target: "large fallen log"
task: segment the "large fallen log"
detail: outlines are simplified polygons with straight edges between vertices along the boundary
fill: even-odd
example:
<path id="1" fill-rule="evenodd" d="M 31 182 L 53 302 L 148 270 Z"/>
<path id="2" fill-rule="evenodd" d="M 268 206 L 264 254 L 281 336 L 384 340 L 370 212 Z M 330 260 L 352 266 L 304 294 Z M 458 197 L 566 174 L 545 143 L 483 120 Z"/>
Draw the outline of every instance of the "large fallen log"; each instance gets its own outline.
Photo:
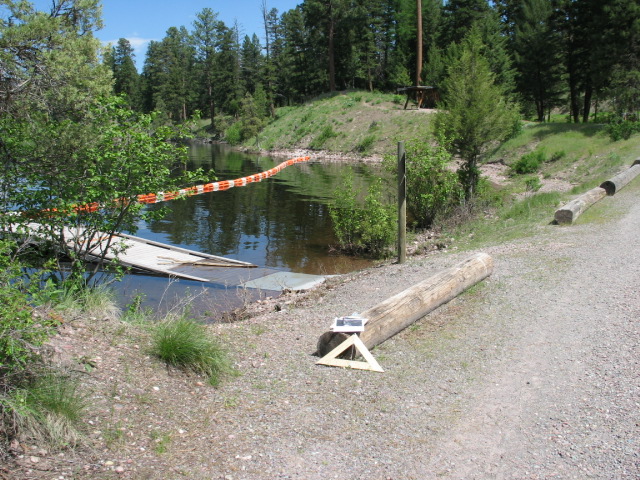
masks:
<path id="1" fill-rule="evenodd" d="M 556 211 L 554 216 L 555 220 L 558 224 L 571 224 L 586 210 L 592 205 L 603 198 L 607 196 L 607 191 L 601 187 L 595 187 L 565 205 Z"/>
<path id="2" fill-rule="evenodd" d="M 377 305 L 361 313 L 361 316 L 368 319 L 364 332 L 359 335 L 368 350 L 382 343 L 427 314 L 439 306 L 451 300 L 468 288 L 488 277 L 493 271 L 493 259 L 485 253 L 478 253 L 466 260 L 423 281 L 391 297 Z M 343 333 L 326 332 L 319 338 L 317 347 L 319 356 L 323 356 L 348 337 Z"/>
<path id="3" fill-rule="evenodd" d="M 640 175 L 640 159 L 636 159 L 631 167 L 612 178 L 602 183 L 600 187 L 606 189 L 607 195 L 611 196 L 621 189 L 632 180 L 637 176 Z"/>

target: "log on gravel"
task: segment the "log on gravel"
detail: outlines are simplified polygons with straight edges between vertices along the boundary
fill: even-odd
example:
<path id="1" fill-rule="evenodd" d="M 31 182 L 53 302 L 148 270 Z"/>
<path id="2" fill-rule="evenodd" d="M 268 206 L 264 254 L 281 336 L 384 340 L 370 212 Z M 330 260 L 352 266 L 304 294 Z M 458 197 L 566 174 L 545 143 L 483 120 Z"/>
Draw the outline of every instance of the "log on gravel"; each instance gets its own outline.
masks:
<path id="1" fill-rule="evenodd" d="M 640 175 L 640 159 L 637 159 L 631 167 L 612 178 L 602 183 L 600 187 L 606 189 L 607 195 L 612 196 L 637 176 Z"/>
<path id="2" fill-rule="evenodd" d="M 488 277 L 493 271 L 493 258 L 484 253 L 478 253 L 466 260 L 423 281 L 391 297 L 377 305 L 361 313 L 363 317 L 368 319 L 364 332 L 360 333 L 360 338 L 369 350 L 382 343 L 441 305 L 451 300 L 468 288 Z M 323 356 L 331 350 L 340 334 L 343 339 L 345 334 L 327 332 L 320 337 L 318 344 L 318 355 Z"/>
<path id="3" fill-rule="evenodd" d="M 592 205 L 606 196 L 608 191 L 601 187 L 595 187 L 565 205 L 556 211 L 554 218 L 558 224 L 571 224 L 586 210 Z"/>

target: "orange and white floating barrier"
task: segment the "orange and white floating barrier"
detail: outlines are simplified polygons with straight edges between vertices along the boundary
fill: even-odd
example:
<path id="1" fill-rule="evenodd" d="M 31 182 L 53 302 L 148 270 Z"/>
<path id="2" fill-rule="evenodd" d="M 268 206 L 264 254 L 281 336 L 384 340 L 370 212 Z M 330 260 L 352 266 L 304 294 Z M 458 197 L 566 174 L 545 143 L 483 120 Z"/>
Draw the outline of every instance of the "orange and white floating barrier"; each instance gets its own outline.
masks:
<path id="1" fill-rule="evenodd" d="M 196 195 L 204 193 L 227 190 L 231 188 L 245 186 L 251 183 L 259 182 L 276 174 L 285 168 L 294 164 L 304 162 L 310 160 L 310 156 L 305 156 L 287 160 L 273 168 L 263 172 L 246 177 L 242 177 L 237 179 L 209 183 L 202 185 L 198 185 L 172 192 L 161 192 L 149 194 L 138 195 L 136 200 L 140 203 L 145 203 L 149 204 L 172 200 L 180 197 Z M 97 202 L 81 205 L 75 207 L 75 211 L 81 213 L 88 213 L 97 211 L 100 206 Z"/>
<path id="2" fill-rule="evenodd" d="M 194 195 L 211 192 L 227 190 L 231 188 L 245 186 L 251 183 L 259 182 L 276 174 L 285 168 L 294 164 L 310 160 L 310 156 L 290 159 L 269 170 L 256 174 L 232 180 L 228 180 L 208 183 L 207 184 L 194 186 L 173 192 L 161 192 L 143 195 L 138 195 L 137 200 L 141 203 L 156 203 L 170 200 L 181 197 Z"/>

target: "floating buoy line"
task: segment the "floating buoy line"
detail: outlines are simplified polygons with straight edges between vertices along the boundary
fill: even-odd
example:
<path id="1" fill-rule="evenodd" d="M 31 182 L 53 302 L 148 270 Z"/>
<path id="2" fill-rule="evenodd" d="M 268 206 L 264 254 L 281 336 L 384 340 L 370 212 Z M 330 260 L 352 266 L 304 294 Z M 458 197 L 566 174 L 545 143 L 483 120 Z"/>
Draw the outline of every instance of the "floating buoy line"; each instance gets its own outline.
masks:
<path id="1" fill-rule="evenodd" d="M 258 182 L 275 175 L 285 168 L 292 165 L 310 160 L 311 157 L 307 156 L 290 159 L 266 171 L 252 175 L 231 180 L 218 181 L 186 188 L 171 192 L 160 192 L 148 194 L 142 194 L 137 196 L 138 203 L 152 204 L 172 200 L 178 198 L 212 192 L 229 190 L 231 188 L 245 186 L 249 184 Z M 75 209 L 80 212 L 93 212 L 98 210 L 101 206 L 96 202 L 84 205 L 78 206 Z"/>

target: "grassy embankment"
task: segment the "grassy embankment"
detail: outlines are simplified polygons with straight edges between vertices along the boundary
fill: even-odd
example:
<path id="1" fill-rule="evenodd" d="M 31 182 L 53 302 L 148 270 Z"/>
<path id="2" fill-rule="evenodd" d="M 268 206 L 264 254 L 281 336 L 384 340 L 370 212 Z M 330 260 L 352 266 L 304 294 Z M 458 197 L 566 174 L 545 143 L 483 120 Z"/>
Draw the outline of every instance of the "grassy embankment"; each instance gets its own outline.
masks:
<path id="1" fill-rule="evenodd" d="M 633 136 L 628 140 L 612 141 L 606 131 L 606 124 L 568 124 L 565 116 L 557 115 L 557 121 L 544 124 L 525 122 L 521 133 L 488 153 L 483 163 L 493 165 L 502 176 L 493 195 L 495 201 L 490 214 L 461 226 L 449 227 L 451 235 L 466 240 L 459 246 L 480 246 L 529 235 L 539 226 L 547 224 L 552 220 L 555 209 L 561 204 L 608 179 L 640 156 L 640 135 Z M 366 92 L 348 92 L 319 98 L 298 107 L 284 107 L 277 110 L 277 118 L 264 128 L 258 138 L 245 143 L 244 147 L 268 150 L 285 150 L 306 149 L 348 156 L 376 156 L 395 155 L 398 141 L 428 140 L 432 138 L 431 122 L 434 111 L 418 110 L 410 103 L 408 110 L 403 109 L 405 99 L 401 96 Z M 536 152 L 542 161 L 535 171 L 524 174 L 513 174 L 513 168 L 527 153 Z"/>

